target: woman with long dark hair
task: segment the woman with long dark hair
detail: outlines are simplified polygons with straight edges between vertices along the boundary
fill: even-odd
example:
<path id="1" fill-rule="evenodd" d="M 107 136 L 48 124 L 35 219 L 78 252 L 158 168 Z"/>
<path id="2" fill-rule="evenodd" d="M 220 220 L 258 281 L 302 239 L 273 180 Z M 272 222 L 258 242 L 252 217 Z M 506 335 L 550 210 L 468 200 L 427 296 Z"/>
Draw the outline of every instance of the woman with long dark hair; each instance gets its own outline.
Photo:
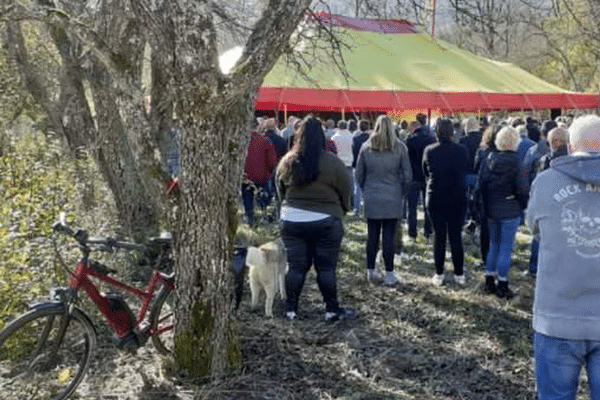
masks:
<path id="1" fill-rule="evenodd" d="M 465 277 L 463 269 L 464 255 L 461 233 L 467 205 L 467 197 L 466 176 L 469 160 L 466 147 L 453 142 L 454 127 L 452 121 L 448 119 L 439 119 L 434 130 L 439 142 L 430 145 L 425 148 L 422 162 L 423 170 L 426 180 L 426 208 L 432 221 L 435 236 L 434 245 L 434 257 L 436 272 L 432 279 L 435 286 L 443 285 L 444 279 L 444 271 L 446 240 L 450 245 L 452 261 L 454 266 L 454 281 L 460 285 L 465 284 Z"/>
<path id="2" fill-rule="evenodd" d="M 330 321 L 352 317 L 357 312 L 339 306 L 337 295 L 336 269 L 343 232 L 342 217 L 349 210 L 352 190 L 352 179 L 343 162 L 334 155 L 326 151 L 324 134 L 321 121 L 309 115 L 304 120 L 296 135 L 292 149 L 286 154 L 279 164 L 276 175 L 277 188 L 283 201 L 281 211 L 282 238 L 287 252 L 288 269 L 285 281 L 287 297 L 285 304 L 285 317 L 289 319 L 297 318 L 299 297 L 308 271 L 313 264 L 317 274 L 317 282 L 325 304 L 325 320 Z"/>

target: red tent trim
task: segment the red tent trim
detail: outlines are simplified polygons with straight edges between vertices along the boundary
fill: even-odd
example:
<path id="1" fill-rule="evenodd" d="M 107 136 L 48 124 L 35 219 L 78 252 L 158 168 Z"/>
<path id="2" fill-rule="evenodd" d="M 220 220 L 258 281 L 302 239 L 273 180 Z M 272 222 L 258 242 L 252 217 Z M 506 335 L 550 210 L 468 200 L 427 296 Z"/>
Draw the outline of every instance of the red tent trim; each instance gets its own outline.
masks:
<path id="1" fill-rule="evenodd" d="M 442 112 L 467 112 L 501 110 L 534 110 L 558 108 L 565 109 L 591 109 L 600 108 L 600 97 L 594 94 L 574 93 L 495 93 L 473 92 L 416 92 L 394 91 L 361 90 L 321 89 L 273 87 L 262 87 L 259 92 L 255 108 L 261 110 L 288 109 L 287 111 L 366 111 L 383 111 L 426 109 L 438 110 Z"/>
<path id="2" fill-rule="evenodd" d="M 307 18 L 317 18 L 322 24 L 327 25 L 338 26 L 363 31 L 370 31 L 388 34 L 392 34 L 407 33 L 411 34 L 418 33 L 416 26 L 412 23 L 406 20 L 400 19 L 387 19 L 383 20 L 375 19 L 368 19 L 348 17 L 321 12 L 310 14 L 306 14 Z"/>
<path id="3" fill-rule="evenodd" d="M 255 109 L 259 110 L 318 111 L 384 111 L 429 109 L 444 112 L 467 112 L 501 110 L 529 110 L 558 108 L 565 109 L 589 109 L 600 108 L 600 97 L 596 94 L 562 92 L 554 93 L 510 93 L 476 92 L 445 92 L 433 91 L 411 92 L 370 89 L 329 89 L 282 87 L 261 87 L 258 93 Z M 326 25 L 337 26 L 357 30 L 378 32 L 384 34 L 412 34 L 419 33 L 416 26 L 409 21 L 398 19 L 367 19 L 347 17 L 324 12 L 304 14 L 307 19 L 316 19 Z"/>

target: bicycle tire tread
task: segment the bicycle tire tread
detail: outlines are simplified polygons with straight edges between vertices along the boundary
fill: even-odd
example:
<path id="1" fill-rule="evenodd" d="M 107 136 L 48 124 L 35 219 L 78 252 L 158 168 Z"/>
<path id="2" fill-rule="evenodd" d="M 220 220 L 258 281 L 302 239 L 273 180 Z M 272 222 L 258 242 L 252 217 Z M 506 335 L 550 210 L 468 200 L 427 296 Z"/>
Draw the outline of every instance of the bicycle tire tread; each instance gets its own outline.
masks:
<path id="1" fill-rule="evenodd" d="M 0 398 L 19 400 L 25 399 L 64 400 L 72 394 L 83 379 L 89 367 L 96 342 L 96 334 L 87 316 L 80 309 L 73 309 L 69 314 L 69 319 L 64 336 L 59 340 L 54 336 L 61 319 L 65 316 L 63 304 L 57 303 L 53 305 L 44 304 L 45 308 L 35 308 L 11 322 L 0 331 Z M 36 336 L 37 329 L 42 329 L 41 334 Z M 78 369 L 73 373 L 71 363 Z M 76 340 L 71 341 L 71 335 L 75 335 Z"/>

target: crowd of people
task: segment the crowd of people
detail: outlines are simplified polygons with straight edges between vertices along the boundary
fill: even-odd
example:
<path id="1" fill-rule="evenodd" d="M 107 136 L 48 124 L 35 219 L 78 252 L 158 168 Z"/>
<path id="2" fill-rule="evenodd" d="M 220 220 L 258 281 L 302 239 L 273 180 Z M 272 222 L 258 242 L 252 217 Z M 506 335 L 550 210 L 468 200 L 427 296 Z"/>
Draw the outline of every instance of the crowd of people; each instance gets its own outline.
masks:
<path id="1" fill-rule="evenodd" d="M 449 241 L 455 284 L 465 285 L 463 231 L 477 224 L 480 228 L 481 263 L 485 292 L 507 299 L 514 295 L 508 283 L 514 240 L 519 227 L 526 223 L 532 234 L 528 275 L 536 279 L 533 316 L 536 387 L 539 399 L 575 399 L 580 371 L 585 365 L 592 399 L 600 398 L 600 133 L 600 116 L 589 115 L 575 119 L 564 117 L 540 122 L 530 117 L 498 120 L 470 117 L 461 122 L 441 117 L 430 127 L 425 115 L 419 114 L 414 121 L 395 124 L 387 115 L 378 116 L 372 130 L 370 121 L 323 121 L 311 115 L 301 119 L 292 116 L 282 132 L 277 132 L 273 121 L 262 121 L 253 132 L 248 147 L 245 181 L 242 190 L 247 221 L 253 224 L 253 195 L 263 208 L 273 195 L 281 205 L 278 216 L 288 259 L 285 318 L 298 318 L 298 301 L 307 272 L 312 265 L 316 268 L 318 286 L 323 296 L 327 321 L 356 316 L 356 311 L 338 305 L 336 282 L 336 266 L 343 234 L 343 215 L 352 214 L 366 218 L 367 236 L 365 255 L 366 278 L 370 282 L 393 286 L 403 281 L 394 271 L 395 255 L 402 254 L 402 224 L 406 220 L 409 238 L 417 240 L 417 209 L 423 205 L 423 237 L 426 242 L 434 234 L 433 249 L 435 269 L 431 282 L 437 286 L 444 285 L 445 244 Z M 376 259 L 380 243 L 385 274 L 378 273 Z M 268 130 L 279 138 L 274 141 L 269 140 Z"/>

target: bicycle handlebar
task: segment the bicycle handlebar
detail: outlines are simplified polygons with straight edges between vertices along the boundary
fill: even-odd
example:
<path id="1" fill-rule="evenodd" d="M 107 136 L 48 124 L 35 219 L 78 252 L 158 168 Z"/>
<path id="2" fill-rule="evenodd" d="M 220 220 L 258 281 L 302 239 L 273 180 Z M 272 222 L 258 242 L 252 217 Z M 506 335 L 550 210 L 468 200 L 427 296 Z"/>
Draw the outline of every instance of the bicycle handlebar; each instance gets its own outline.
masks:
<path id="1" fill-rule="evenodd" d="M 133 250 L 142 253 L 149 251 L 149 248 L 145 246 L 133 243 L 118 241 L 110 237 L 89 237 L 87 231 L 80 229 L 75 231 L 64 222 L 60 221 L 53 224 L 53 230 L 56 232 L 63 233 L 74 238 L 81 246 L 86 247 L 89 245 L 95 245 L 100 246 L 97 251 L 113 252 L 117 249 Z"/>

